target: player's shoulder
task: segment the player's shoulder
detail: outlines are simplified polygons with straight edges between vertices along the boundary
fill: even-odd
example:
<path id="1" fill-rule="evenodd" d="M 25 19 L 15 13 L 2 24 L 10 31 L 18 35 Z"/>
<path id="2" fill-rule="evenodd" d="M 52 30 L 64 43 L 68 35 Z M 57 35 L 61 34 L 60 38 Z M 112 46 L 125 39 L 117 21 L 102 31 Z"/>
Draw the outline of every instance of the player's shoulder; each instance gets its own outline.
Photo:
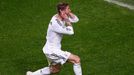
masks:
<path id="1" fill-rule="evenodd" d="M 52 17 L 51 22 L 60 24 L 61 25 L 60 21 L 57 17 L 58 14 L 56 14 Z"/>
<path id="2" fill-rule="evenodd" d="M 58 15 L 56 14 L 52 16 L 51 21 L 54 21 L 58 18 L 56 16 Z"/>

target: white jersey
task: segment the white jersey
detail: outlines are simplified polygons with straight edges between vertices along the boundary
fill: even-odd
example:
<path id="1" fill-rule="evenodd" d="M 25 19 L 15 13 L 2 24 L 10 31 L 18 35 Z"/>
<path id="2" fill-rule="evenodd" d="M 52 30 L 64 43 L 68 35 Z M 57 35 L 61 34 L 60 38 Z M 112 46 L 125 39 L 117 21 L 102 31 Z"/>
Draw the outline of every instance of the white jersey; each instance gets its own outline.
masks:
<path id="1" fill-rule="evenodd" d="M 43 48 L 44 53 L 49 54 L 50 54 L 56 51 L 61 50 L 61 43 L 63 35 L 64 34 L 73 35 L 74 33 L 73 27 L 71 26 L 67 26 L 65 25 L 65 21 L 62 21 L 57 18 L 56 15 L 54 15 L 51 20 L 48 27 L 46 39 L 47 40 L 45 46 Z M 71 19 L 73 18 L 69 18 L 70 22 L 74 23 L 79 21 L 79 20 L 77 16 L 74 17 L 76 18 Z"/>

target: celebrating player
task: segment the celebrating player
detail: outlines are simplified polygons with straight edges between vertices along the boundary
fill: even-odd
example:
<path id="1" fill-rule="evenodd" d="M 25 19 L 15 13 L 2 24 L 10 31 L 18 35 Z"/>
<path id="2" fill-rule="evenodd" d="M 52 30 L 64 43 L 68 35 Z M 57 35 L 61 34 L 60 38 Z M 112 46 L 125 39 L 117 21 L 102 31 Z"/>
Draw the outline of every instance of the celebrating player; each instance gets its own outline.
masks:
<path id="1" fill-rule="evenodd" d="M 48 75 L 52 74 L 57 73 L 59 72 L 63 64 L 67 62 L 66 61 L 73 63 L 73 68 L 75 75 L 82 75 L 82 71 L 81 67 L 80 58 L 78 56 L 66 51 L 63 51 L 61 48 L 61 43 L 63 35 L 63 34 L 72 35 L 74 34 L 74 32 L 73 28 L 72 23 L 75 23 L 79 21 L 78 17 L 72 13 L 70 9 L 69 4 L 65 3 L 59 3 L 57 6 L 57 11 L 58 11 L 56 15 L 53 16 L 50 22 L 48 27 L 46 39 L 47 39 L 45 46 L 43 47 L 43 51 L 47 58 L 49 64 L 48 66 L 38 70 L 34 72 L 29 71 L 25 74 L 28 75 Z"/>

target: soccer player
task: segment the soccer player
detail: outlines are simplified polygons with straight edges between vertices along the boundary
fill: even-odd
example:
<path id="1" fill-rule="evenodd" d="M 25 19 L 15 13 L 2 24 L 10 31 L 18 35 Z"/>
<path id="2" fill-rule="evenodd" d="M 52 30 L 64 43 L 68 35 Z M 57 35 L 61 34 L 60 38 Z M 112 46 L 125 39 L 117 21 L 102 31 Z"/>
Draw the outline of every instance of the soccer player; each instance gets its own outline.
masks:
<path id="1" fill-rule="evenodd" d="M 56 15 L 53 16 L 50 22 L 48 27 L 46 39 L 47 39 L 45 46 L 43 47 L 43 51 L 47 58 L 49 64 L 48 66 L 38 70 L 34 72 L 29 71 L 25 74 L 28 75 L 48 75 L 58 73 L 60 71 L 61 67 L 65 62 L 66 64 L 66 61 L 73 63 L 73 68 L 75 75 L 82 75 L 82 71 L 81 67 L 80 58 L 78 56 L 66 51 L 63 51 L 61 48 L 61 43 L 63 35 L 64 34 L 69 35 L 73 35 L 74 33 L 74 32 L 73 28 L 72 23 L 75 23 L 79 21 L 78 17 L 72 13 L 70 9 L 69 4 L 65 3 L 59 3 L 57 6 L 57 11 L 58 11 Z"/>

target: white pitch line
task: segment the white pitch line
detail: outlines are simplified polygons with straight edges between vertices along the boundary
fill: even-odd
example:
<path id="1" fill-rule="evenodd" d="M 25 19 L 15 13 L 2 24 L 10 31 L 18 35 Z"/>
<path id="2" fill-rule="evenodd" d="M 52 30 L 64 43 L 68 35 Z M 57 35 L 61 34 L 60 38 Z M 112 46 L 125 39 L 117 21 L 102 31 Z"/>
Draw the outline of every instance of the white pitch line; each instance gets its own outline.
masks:
<path id="1" fill-rule="evenodd" d="M 113 3 L 123 7 L 130 8 L 128 9 L 134 10 L 134 6 L 133 5 L 129 5 L 129 4 L 118 1 L 112 0 L 103 0 L 109 2 L 109 3 Z"/>

